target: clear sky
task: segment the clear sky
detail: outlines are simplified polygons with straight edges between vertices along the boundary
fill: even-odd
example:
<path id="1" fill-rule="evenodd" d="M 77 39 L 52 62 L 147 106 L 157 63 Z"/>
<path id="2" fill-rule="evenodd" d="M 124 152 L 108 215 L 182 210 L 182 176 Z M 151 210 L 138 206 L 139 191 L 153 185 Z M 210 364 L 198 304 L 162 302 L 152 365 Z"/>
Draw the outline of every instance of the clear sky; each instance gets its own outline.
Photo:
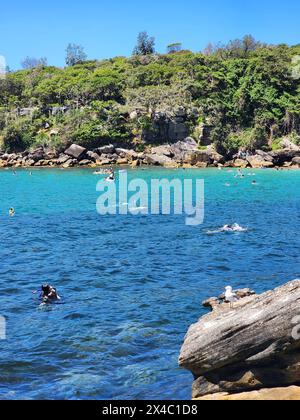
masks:
<path id="1" fill-rule="evenodd" d="M 164 52 L 167 45 L 173 42 L 182 42 L 185 48 L 200 52 L 209 42 L 226 42 L 231 39 L 240 38 L 245 34 L 251 33 L 259 40 L 270 43 L 279 43 L 296 44 L 300 43 L 300 0 L 252 0 L 248 1 L 236 0 L 107 0 L 52 0 L 45 2 L 34 0 L 16 0 L 12 2 L 0 0 L 0 55 L 6 56 L 7 64 L 13 69 L 17 69 L 25 56 L 47 57 L 49 64 L 64 66 L 65 46 L 70 42 L 82 44 L 90 58 L 106 58 L 119 55 L 131 55 L 139 31 L 146 30 L 156 38 L 158 52 Z"/>

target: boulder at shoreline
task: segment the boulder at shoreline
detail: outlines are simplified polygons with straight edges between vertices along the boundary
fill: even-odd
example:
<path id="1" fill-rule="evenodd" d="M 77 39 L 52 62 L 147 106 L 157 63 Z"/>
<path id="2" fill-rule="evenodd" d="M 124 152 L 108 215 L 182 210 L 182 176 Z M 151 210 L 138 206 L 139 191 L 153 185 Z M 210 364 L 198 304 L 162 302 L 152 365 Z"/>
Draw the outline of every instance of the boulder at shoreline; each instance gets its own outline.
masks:
<path id="1" fill-rule="evenodd" d="M 65 154 L 75 159 L 79 159 L 85 154 L 87 150 L 84 148 L 75 144 L 72 144 L 65 152 Z"/>

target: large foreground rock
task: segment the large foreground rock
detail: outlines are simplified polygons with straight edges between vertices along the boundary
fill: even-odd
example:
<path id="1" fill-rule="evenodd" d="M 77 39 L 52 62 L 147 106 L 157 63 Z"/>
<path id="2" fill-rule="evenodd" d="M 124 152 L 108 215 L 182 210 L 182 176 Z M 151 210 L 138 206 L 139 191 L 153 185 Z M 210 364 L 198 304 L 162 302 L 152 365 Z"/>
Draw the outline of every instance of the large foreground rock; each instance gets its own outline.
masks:
<path id="1" fill-rule="evenodd" d="M 226 392 L 233 393 L 300 384 L 300 329 L 296 327 L 300 322 L 300 280 L 296 280 L 279 288 L 260 295 L 253 295 L 240 300 L 232 307 L 228 304 L 216 305 L 212 313 L 205 316 L 196 324 L 191 327 L 187 335 L 180 355 L 179 364 L 192 372 L 195 378 L 193 389 L 193 397 L 198 398 L 206 395 Z"/>
<path id="2" fill-rule="evenodd" d="M 197 400 L 210 401 L 254 401 L 258 400 L 267 401 L 294 401 L 292 400 L 299 401 L 300 399 L 300 387 L 294 386 L 284 388 L 280 388 L 264 389 L 257 391 L 248 392 L 239 394 L 233 394 L 223 393 L 210 395 L 203 397 L 201 397 Z"/>

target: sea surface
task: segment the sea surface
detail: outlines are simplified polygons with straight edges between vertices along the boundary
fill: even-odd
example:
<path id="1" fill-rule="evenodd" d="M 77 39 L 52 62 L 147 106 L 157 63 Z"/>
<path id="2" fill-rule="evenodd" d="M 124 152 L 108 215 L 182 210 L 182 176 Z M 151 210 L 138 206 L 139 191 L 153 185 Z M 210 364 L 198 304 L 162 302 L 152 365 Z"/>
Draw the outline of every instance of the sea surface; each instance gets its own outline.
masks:
<path id="1" fill-rule="evenodd" d="M 245 178 L 235 178 L 236 172 L 213 170 L 170 170 L 150 169 L 128 170 L 129 179 L 140 178 L 148 181 L 153 178 L 203 179 L 205 183 L 205 219 L 201 226 L 185 226 L 185 215 L 118 215 L 100 216 L 96 210 L 98 179 L 90 169 L 59 170 L 33 170 L 32 177 L 27 170 L 18 170 L 15 176 L 12 170 L 0 170 L 0 315 L 6 318 L 7 339 L 0 341 L 0 399 L 191 399 L 192 374 L 178 368 L 178 357 L 187 329 L 206 312 L 200 304 L 205 298 L 219 295 L 228 284 L 236 288 L 249 287 L 261 293 L 300 276 L 299 241 L 300 203 L 300 171 L 244 170 Z M 57 287 L 63 299 L 62 305 L 41 308 L 36 292 L 44 282 Z M 236 223 L 249 230 L 239 233 L 209 233 L 231 223 Z M 15 217 L 8 217 L 9 207 L 15 207 Z"/>

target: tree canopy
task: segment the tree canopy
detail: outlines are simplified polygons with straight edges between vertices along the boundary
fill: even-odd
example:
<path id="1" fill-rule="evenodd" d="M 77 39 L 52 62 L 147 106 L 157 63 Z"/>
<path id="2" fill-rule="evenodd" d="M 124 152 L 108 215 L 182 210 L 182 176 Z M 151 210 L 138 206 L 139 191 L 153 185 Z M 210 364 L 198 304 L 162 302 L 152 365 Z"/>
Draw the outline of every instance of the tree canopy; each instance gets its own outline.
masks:
<path id="1" fill-rule="evenodd" d="M 133 57 L 118 57 L 101 61 L 86 61 L 84 50 L 77 46 L 69 46 L 67 68 L 59 68 L 43 65 L 26 66 L 24 70 L 8 73 L 4 79 L 0 79 L 0 140 L 3 148 L 11 150 L 31 146 L 45 142 L 57 146 L 76 141 L 83 144 L 91 143 L 95 145 L 110 141 L 130 143 L 142 138 L 142 119 L 132 120 L 129 116 L 135 109 L 150 117 L 153 110 L 169 111 L 177 107 L 184 107 L 187 111 L 190 134 L 197 137 L 200 125 L 210 125 L 212 138 L 218 148 L 227 153 L 235 152 L 240 146 L 271 148 L 282 137 L 289 136 L 300 142 L 300 74 L 299 67 L 300 45 L 290 47 L 286 45 L 269 46 L 255 41 L 250 35 L 224 46 L 209 46 L 202 54 L 179 50 L 165 55 L 154 54 L 154 40 L 142 33 Z M 57 136 L 51 138 L 51 131 L 58 132 Z"/>
<path id="2" fill-rule="evenodd" d="M 28 70 L 33 69 L 39 67 L 47 66 L 48 62 L 46 57 L 39 58 L 31 57 L 27 56 L 21 63 L 22 68 Z"/>
<path id="3" fill-rule="evenodd" d="M 135 46 L 133 53 L 135 55 L 143 55 L 154 54 L 155 52 L 155 39 L 154 37 L 150 37 L 147 32 L 140 32 L 138 36 L 136 48 Z"/>
<path id="4" fill-rule="evenodd" d="M 85 52 L 83 47 L 80 45 L 70 43 L 67 47 L 66 52 L 66 62 L 67 66 L 73 66 L 77 64 L 82 63 L 87 60 L 87 56 Z"/>

